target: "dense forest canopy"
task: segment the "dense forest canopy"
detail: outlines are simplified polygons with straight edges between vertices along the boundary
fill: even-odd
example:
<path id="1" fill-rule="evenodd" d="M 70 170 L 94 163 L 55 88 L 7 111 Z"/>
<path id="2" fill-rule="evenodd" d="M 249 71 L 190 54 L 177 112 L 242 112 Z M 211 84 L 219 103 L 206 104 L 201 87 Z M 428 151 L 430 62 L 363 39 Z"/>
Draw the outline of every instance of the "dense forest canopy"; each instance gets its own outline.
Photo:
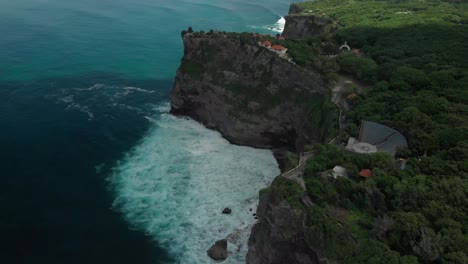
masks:
<path id="1" fill-rule="evenodd" d="M 318 0 L 297 4 L 304 12 L 296 15 L 333 18 L 319 36 L 308 39 L 283 41 L 296 63 L 322 73 L 332 85 L 340 73 L 352 75 L 363 87 L 355 98 L 349 99 L 350 109 L 345 112 L 346 120 L 339 136 L 343 141 L 357 134 L 360 120 L 368 120 L 387 125 L 403 133 L 408 140 L 409 148 L 399 151 L 396 158 L 408 159 L 407 168 L 402 170 L 394 165 L 394 158 L 381 153 L 368 156 L 352 155 L 333 145 L 316 145 L 320 155 L 308 162 L 305 177 L 308 195 L 317 205 L 306 209 L 299 203 L 291 203 L 298 209 L 307 210 L 310 217 L 306 234 L 312 247 L 324 250 L 330 258 L 347 263 L 468 263 L 468 106 L 468 2 L 460 0 L 402 0 L 388 1 L 366 0 Z M 348 170 L 349 176 L 336 179 L 324 176 L 338 164 Z M 352 52 L 340 52 L 338 47 L 346 41 L 353 48 L 363 52 L 359 56 Z M 374 175 L 366 180 L 359 176 L 360 169 L 372 169 Z M 298 187 L 283 185 L 289 193 Z"/>
<path id="2" fill-rule="evenodd" d="M 411 153 L 421 155 L 425 153 L 436 155 L 455 147 L 465 149 L 468 132 L 468 109 L 466 105 L 468 101 L 468 2 L 456 1 L 421 0 L 415 1 L 324 0 L 303 3 L 299 4 L 306 14 L 313 16 L 329 16 L 334 20 L 321 35 L 314 39 L 294 41 L 290 40 L 286 41 L 293 57 L 298 64 L 320 70 L 333 81 L 337 72 L 350 74 L 367 85 L 368 89 L 350 102 L 354 108 L 347 114 L 349 122 L 347 130 L 348 134 L 355 134 L 360 120 L 365 119 L 382 123 L 403 132 L 410 142 Z M 362 50 L 363 56 L 357 56 L 350 52 L 340 53 L 337 49 L 345 40 L 353 48 Z M 338 57 L 331 59 L 322 55 L 326 53 L 337 53 Z"/>

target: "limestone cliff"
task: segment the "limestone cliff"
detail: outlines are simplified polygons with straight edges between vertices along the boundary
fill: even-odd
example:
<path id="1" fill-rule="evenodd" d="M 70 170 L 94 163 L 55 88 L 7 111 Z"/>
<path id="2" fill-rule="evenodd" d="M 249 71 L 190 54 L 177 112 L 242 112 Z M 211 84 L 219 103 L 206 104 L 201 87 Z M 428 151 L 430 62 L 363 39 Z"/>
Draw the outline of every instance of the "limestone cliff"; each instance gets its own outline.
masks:
<path id="1" fill-rule="evenodd" d="M 273 183 L 271 187 L 261 193 L 257 214 L 259 221 L 252 229 L 249 241 L 249 251 L 247 257 L 247 264 L 282 264 L 286 263 L 309 264 L 313 264 L 324 263 L 320 259 L 316 250 L 313 249 L 307 244 L 304 232 L 306 228 L 307 216 L 304 209 L 295 208 L 283 197 L 284 193 L 281 192 L 282 185 L 281 181 L 291 181 L 282 177 L 278 177 Z"/>
<path id="2" fill-rule="evenodd" d="M 182 35 L 184 46 L 184 55 L 171 92 L 171 110 L 172 114 L 189 116 L 210 128 L 218 130 L 232 143 L 256 147 L 280 150 L 275 153 L 280 162 L 285 149 L 293 151 L 302 151 L 304 145 L 323 141 L 334 117 L 330 109 L 329 90 L 318 74 L 305 70 L 298 66 L 287 56 L 280 56 L 270 49 L 259 45 L 266 38 L 275 44 L 272 38 L 250 33 L 200 32 L 183 31 Z M 254 264 L 271 263 L 275 264 L 292 263 L 309 264 L 322 263 L 318 253 L 304 235 L 308 219 L 306 211 L 299 209 L 305 205 L 294 208 L 288 200 L 288 196 L 281 192 L 281 181 L 291 181 L 278 176 L 267 192 L 263 192 L 257 212 L 260 221 L 253 227 L 250 238 L 247 263 Z M 313 36 L 320 33 L 324 25 L 330 21 L 307 15 L 298 6 L 292 5 L 283 36 L 294 39 Z M 303 199 L 296 197 L 296 201 Z"/>
<path id="3" fill-rule="evenodd" d="M 319 76 L 311 72 L 306 71 L 267 48 L 259 46 L 260 36 L 247 33 L 242 34 L 213 32 L 206 33 L 200 32 L 191 33 L 183 32 L 184 54 L 181 65 L 177 72 L 175 84 L 170 96 L 172 113 L 189 116 L 211 128 L 218 130 L 232 143 L 263 148 L 286 148 L 299 151 L 305 143 L 320 142 L 327 131 L 322 125 L 328 117 L 321 114 L 328 101 L 328 93 Z"/>
<path id="4" fill-rule="evenodd" d="M 313 37 L 324 33 L 325 26 L 332 23 L 332 19 L 322 17 L 315 15 L 312 11 L 314 10 L 304 10 L 299 6 L 293 3 L 290 8 L 289 15 L 285 17 L 286 22 L 284 31 L 282 35 L 289 39 L 300 39 L 304 38 Z"/>

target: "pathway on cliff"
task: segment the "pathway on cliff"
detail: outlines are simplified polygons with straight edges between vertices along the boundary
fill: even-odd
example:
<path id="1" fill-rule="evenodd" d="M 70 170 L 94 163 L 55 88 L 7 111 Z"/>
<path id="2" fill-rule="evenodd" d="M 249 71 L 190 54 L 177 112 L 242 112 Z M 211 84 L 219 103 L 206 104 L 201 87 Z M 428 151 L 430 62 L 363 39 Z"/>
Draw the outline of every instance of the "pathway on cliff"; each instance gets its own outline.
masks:
<path id="1" fill-rule="evenodd" d="M 348 76 L 346 76 L 340 75 L 338 79 L 332 89 L 332 96 L 331 101 L 341 109 L 349 110 L 349 106 L 346 100 L 345 95 L 347 91 L 346 85 L 348 82 L 352 82 L 352 79 Z"/>
<path id="2" fill-rule="evenodd" d="M 303 189 L 305 190 L 306 188 L 305 183 L 302 177 L 302 176 L 304 172 L 305 166 L 309 158 L 315 157 L 317 153 L 317 151 L 312 151 L 308 152 L 305 152 L 300 154 L 300 158 L 298 166 L 291 170 L 281 175 L 284 177 L 288 179 L 293 180 L 300 184 Z"/>

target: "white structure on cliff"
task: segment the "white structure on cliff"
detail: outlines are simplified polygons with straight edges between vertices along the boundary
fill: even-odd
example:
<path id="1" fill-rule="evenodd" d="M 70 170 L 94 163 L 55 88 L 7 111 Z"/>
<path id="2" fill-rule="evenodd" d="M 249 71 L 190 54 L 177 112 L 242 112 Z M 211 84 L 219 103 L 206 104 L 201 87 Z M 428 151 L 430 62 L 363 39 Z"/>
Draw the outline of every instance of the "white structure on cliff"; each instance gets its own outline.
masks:
<path id="1" fill-rule="evenodd" d="M 259 45 L 269 49 L 271 48 L 271 42 L 269 41 L 262 41 L 264 42 L 259 42 Z"/>
<path id="2" fill-rule="evenodd" d="M 341 45 L 339 49 L 341 50 L 346 49 L 347 51 L 351 51 L 351 49 L 349 45 L 348 46 L 347 41 L 345 41 L 343 45 Z"/>
<path id="3" fill-rule="evenodd" d="M 365 142 L 361 142 L 352 137 L 350 137 L 348 141 L 347 145 L 345 148 L 346 150 L 359 154 L 369 154 L 376 153 L 377 151 L 377 147 L 371 144 Z"/>
<path id="4" fill-rule="evenodd" d="M 339 177 L 348 177 L 348 173 L 346 169 L 347 168 L 345 168 L 341 166 L 335 166 L 332 171 L 331 176 L 335 179 L 337 179 Z"/>
<path id="5" fill-rule="evenodd" d="M 399 148 L 405 148 L 408 146 L 405 138 L 402 134 L 395 130 L 391 128 L 377 123 L 366 121 L 362 121 L 359 134 L 359 139 L 357 140 L 351 137 L 348 141 L 348 143 L 345 149 L 352 152 L 360 154 L 369 154 L 377 152 L 386 152 L 393 156 L 394 156 Z"/>

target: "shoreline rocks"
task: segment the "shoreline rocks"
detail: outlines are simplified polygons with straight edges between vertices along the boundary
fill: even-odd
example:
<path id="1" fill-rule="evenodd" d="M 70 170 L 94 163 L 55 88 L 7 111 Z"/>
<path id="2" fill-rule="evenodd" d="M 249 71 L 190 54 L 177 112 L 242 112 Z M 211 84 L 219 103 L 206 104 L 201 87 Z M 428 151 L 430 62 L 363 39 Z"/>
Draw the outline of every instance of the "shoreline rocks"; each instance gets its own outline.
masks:
<path id="1" fill-rule="evenodd" d="M 207 252 L 208 256 L 214 260 L 225 260 L 228 256 L 227 245 L 227 241 L 226 239 L 222 239 L 215 242 L 215 243 Z"/>

